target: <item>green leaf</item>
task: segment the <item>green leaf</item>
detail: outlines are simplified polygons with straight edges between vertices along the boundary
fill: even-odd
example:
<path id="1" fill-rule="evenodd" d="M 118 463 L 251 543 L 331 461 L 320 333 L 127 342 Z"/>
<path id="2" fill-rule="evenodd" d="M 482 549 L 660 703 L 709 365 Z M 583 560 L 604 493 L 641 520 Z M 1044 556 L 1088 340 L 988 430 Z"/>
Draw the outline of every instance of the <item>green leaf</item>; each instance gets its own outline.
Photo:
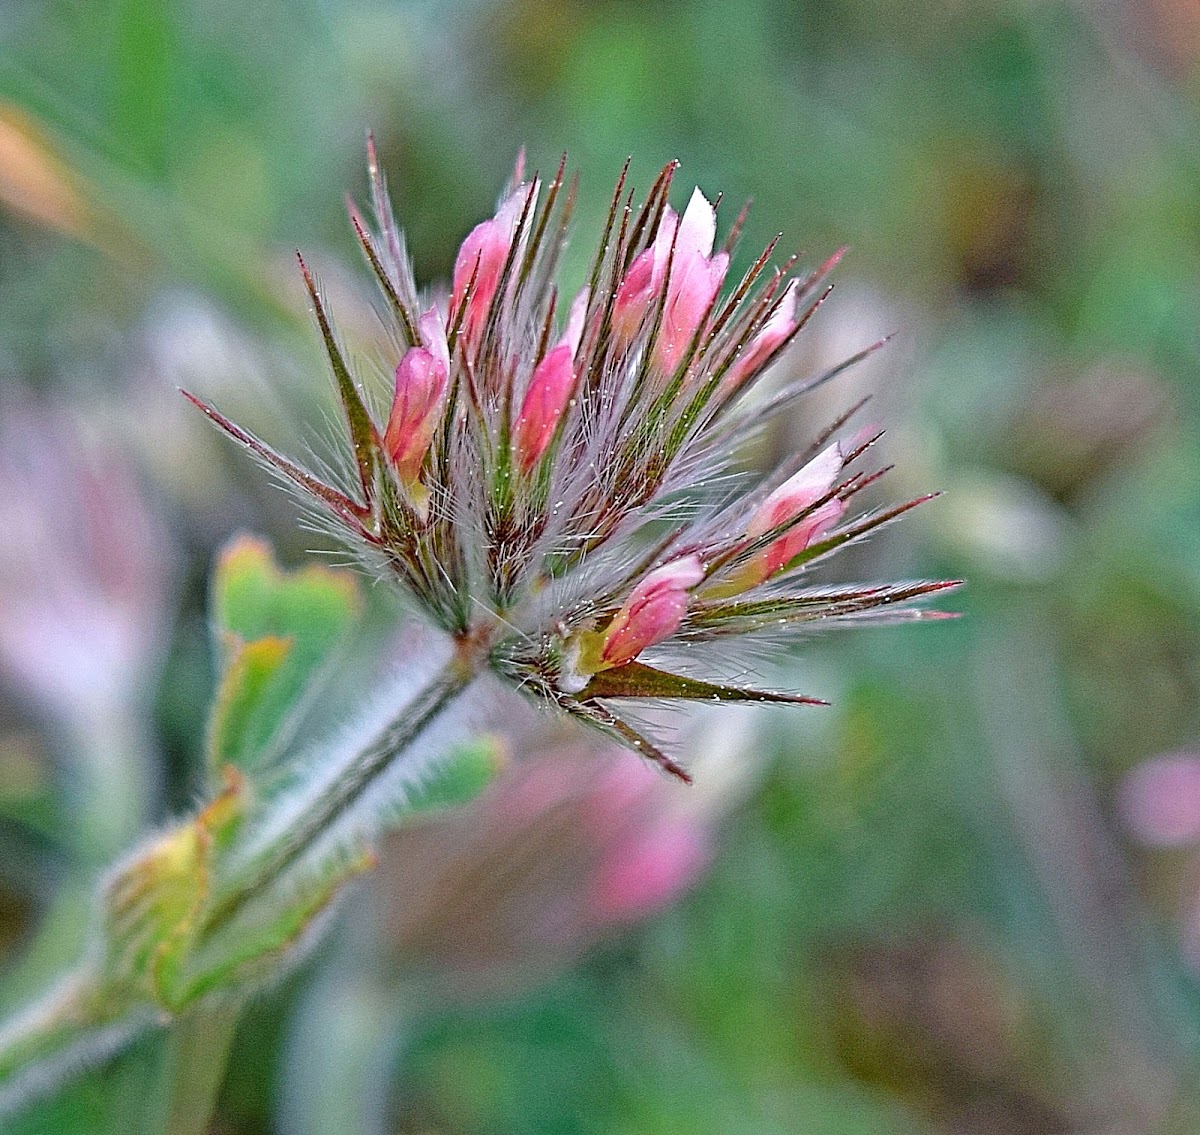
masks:
<path id="1" fill-rule="evenodd" d="M 240 1002 L 231 999 L 212 1005 L 194 1008 L 180 1016 L 161 1037 L 153 1091 L 149 1092 L 147 1135 L 206 1135 L 224 1077 L 230 1048 L 240 1011 Z"/>
<path id="2" fill-rule="evenodd" d="M 111 1132 L 133 1135 L 161 1135 L 161 1129 L 155 1131 L 152 1102 L 157 1072 L 165 1039 L 160 1033 L 147 1033 L 113 1058 L 83 1069 L 48 1093 L 37 1092 L 16 1114 L 4 1114 L 4 1135 L 98 1135 Z"/>
<path id="3" fill-rule="evenodd" d="M 427 775 L 422 781 L 410 788 L 399 813 L 404 817 L 412 813 L 433 811 L 460 806 L 469 802 L 486 788 L 507 763 L 506 754 L 498 737 L 482 736 L 452 749 Z"/>
<path id="4" fill-rule="evenodd" d="M 362 606 L 357 586 L 351 575 L 322 567 L 307 567 L 290 573 L 279 569 L 266 542 L 242 535 L 224 550 L 218 561 L 213 584 L 212 607 L 223 669 L 208 728 L 208 758 L 213 769 L 229 764 L 248 769 L 268 761 L 288 739 L 328 660 L 353 627 Z"/>
<path id="5" fill-rule="evenodd" d="M 215 855 L 233 835 L 245 810 L 245 782 L 236 768 L 225 767 L 225 788 L 194 818 L 162 834 L 138 852 L 115 873 L 106 886 L 104 896 L 104 977 L 116 987 L 129 990 L 167 1009 L 176 1009 L 188 964 L 203 927 L 203 917 L 210 897 Z"/>
<path id="6" fill-rule="evenodd" d="M 179 985 L 177 1007 L 186 1007 L 215 992 L 230 992 L 247 988 L 276 972 L 347 885 L 376 865 L 376 857 L 369 849 L 345 854 L 326 864 L 311 878 L 302 884 L 279 906 L 269 895 L 245 920 L 243 933 L 223 933 L 201 944 L 190 958 L 186 977 Z"/>
<path id="7" fill-rule="evenodd" d="M 165 1029 L 144 1029 L 116 1054 L 101 1058 L 94 1066 L 81 1068 L 79 1056 L 61 1066 L 69 1078 L 49 1092 L 34 1083 L 30 1100 L 2 1111 L 4 1135 L 166 1135 L 202 1135 L 210 1129 L 209 1122 L 226 1066 L 226 1057 L 241 1003 L 228 999 L 194 1010 Z M 48 1072 L 52 1082 L 58 1073 Z"/>

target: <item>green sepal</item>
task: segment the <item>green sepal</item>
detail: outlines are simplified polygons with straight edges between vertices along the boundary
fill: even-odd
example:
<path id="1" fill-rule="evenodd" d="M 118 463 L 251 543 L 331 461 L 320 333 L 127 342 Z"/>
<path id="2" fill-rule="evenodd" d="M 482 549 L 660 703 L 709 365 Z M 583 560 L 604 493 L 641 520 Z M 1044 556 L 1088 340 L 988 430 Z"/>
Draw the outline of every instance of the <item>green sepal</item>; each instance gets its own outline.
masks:
<path id="1" fill-rule="evenodd" d="M 578 696 L 580 700 L 595 698 L 657 698 L 713 701 L 756 702 L 816 705 L 828 704 L 820 699 L 803 696 L 712 683 L 673 674 L 633 661 L 622 666 L 597 672 Z"/>
<path id="2" fill-rule="evenodd" d="M 554 695 L 558 705 L 571 715 L 603 734 L 615 740 L 686 784 L 692 784 L 692 777 L 686 770 L 644 735 L 602 703 L 592 699 L 582 700 L 578 697 L 559 692 Z"/>
<path id="3" fill-rule="evenodd" d="M 306 288 L 309 294 L 349 429 L 352 448 L 367 511 L 372 509 L 375 496 L 376 471 L 383 466 L 382 448 L 378 433 L 347 364 L 332 328 L 315 280 L 303 258 L 297 255 Z"/>
<path id="4" fill-rule="evenodd" d="M 872 586 L 853 586 L 830 589 L 815 589 L 794 595 L 780 595 L 761 599 L 719 600 L 697 603 L 688 613 L 684 626 L 690 637 L 700 639 L 722 635 L 746 634 L 796 623 L 861 616 L 867 613 L 883 611 L 927 618 L 944 617 L 946 613 L 916 610 L 902 605 L 932 595 L 955 590 L 963 584 L 961 580 L 920 581 Z"/>
<path id="5" fill-rule="evenodd" d="M 286 740 L 326 662 L 352 628 L 362 607 L 359 592 L 352 575 L 322 567 L 307 567 L 290 573 L 279 569 L 266 542 L 247 536 L 237 537 L 220 555 L 214 576 L 212 606 L 222 673 L 208 726 L 208 757 L 213 769 L 229 764 L 248 769 L 269 759 Z"/>

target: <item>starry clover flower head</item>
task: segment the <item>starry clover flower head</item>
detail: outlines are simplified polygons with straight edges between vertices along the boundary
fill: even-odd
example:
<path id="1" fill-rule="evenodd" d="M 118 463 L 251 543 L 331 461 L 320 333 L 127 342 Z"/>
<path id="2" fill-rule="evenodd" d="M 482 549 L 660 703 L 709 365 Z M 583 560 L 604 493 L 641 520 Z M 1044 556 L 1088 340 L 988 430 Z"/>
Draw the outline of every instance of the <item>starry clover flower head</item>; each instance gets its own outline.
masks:
<path id="1" fill-rule="evenodd" d="M 368 564 L 398 584 L 424 616 L 503 680 L 614 737 L 681 777 L 687 774 L 621 716 L 624 698 L 811 702 L 815 699 L 742 687 L 694 676 L 725 638 L 742 635 L 781 644 L 819 626 L 938 616 L 911 604 L 954 583 L 929 581 L 832 587 L 813 584 L 809 568 L 929 498 L 856 514 L 854 497 L 884 472 L 859 468 L 879 434 L 844 432 L 858 405 L 822 430 L 811 447 L 764 476 L 749 473 L 742 462 L 747 445 L 769 418 L 792 409 L 804 393 L 867 356 L 878 343 L 827 372 L 763 394 L 761 378 L 821 305 L 837 255 L 810 273 L 771 265 L 774 241 L 737 281 L 727 275 L 745 210 L 718 248 L 716 207 L 696 188 L 681 215 L 668 204 L 677 162 L 664 167 L 639 205 L 622 169 L 583 287 L 566 297 L 558 292 L 558 264 L 568 233 L 577 182 L 565 180 L 565 158 L 549 183 L 518 165 L 495 213 L 468 233 L 455 259 L 450 297 L 440 301 L 419 291 L 371 144 L 369 162 L 374 227 L 352 209 L 351 221 L 383 296 L 395 346 L 394 381 L 387 404 L 353 375 L 311 272 L 300 260 L 345 417 L 349 474 L 339 483 L 310 472 L 194 398 L 208 416 L 306 498 Z M 669 665 L 685 645 L 689 666 Z"/>

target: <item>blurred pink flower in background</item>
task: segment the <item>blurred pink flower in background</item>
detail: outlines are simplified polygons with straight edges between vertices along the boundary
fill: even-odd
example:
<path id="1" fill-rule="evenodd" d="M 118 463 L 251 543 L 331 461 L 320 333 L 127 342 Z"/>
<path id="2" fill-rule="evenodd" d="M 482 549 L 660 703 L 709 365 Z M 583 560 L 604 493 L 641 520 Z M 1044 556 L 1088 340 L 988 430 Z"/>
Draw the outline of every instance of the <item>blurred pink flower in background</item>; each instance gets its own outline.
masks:
<path id="1" fill-rule="evenodd" d="M 582 951 L 616 931 L 665 910 L 699 880 L 713 859 L 721 819 L 742 799 L 758 768 L 754 759 L 731 760 L 739 745 L 710 722 L 696 760 L 706 770 L 697 787 L 685 788 L 621 748 L 566 729 L 541 738 L 536 751 L 514 763 L 476 803 L 463 810 L 403 829 L 388 839 L 379 876 L 387 936 L 405 963 L 422 963 L 451 979 L 457 992 L 483 992 L 532 979 L 573 959 Z"/>
<path id="2" fill-rule="evenodd" d="M 171 592 L 173 551 L 162 520 L 148 501 L 126 459 L 81 428 L 65 410 L 9 399 L 0 416 L 0 599 L 0 667 L 16 689 L 58 718 L 71 717 L 129 698 L 150 675 L 161 641 Z"/>
<path id="3" fill-rule="evenodd" d="M 68 409 L 10 395 L 0 407 L 0 616 L 0 679 L 59 735 L 60 769 L 70 778 L 76 812 L 73 824 L 85 856 L 107 857 L 124 845 L 153 811 L 159 769 L 148 727 L 152 684 L 158 672 L 173 596 L 175 551 L 164 520 L 146 496 L 131 465 L 116 449 L 103 443 Z"/>
<path id="4" fill-rule="evenodd" d="M 1141 842 L 1150 846 L 1169 847 L 1200 842 L 1200 753 L 1186 751 L 1152 758 L 1128 773 L 1120 787 L 1119 800 L 1122 816 L 1131 833 Z"/>
<path id="5" fill-rule="evenodd" d="M 1181 949 L 1193 967 L 1200 969 L 1200 751 L 1185 750 L 1153 757 L 1131 770 L 1120 784 L 1117 797 L 1119 812 L 1126 828 L 1139 843 L 1156 849 L 1191 849 L 1187 864 L 1173 882 L 1176 893 L 1182 892 L 1182 903 L 1185 908 L 1180 934 Z"/>

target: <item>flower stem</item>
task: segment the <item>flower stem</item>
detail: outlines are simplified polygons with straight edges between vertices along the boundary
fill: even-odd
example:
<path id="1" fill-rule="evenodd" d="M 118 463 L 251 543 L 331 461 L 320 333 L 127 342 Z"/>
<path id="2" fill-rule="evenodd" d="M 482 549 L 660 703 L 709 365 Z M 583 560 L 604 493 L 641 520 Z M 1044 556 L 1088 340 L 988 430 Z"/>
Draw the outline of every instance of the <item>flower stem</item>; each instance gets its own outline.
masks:
<path id="1" fill-rule="evenodd" d="M 357 803 L 364 793 L 477 676 L 479 668 L 466 651 L 458 651 L 453 658 L 370 743 L 357 753 L 335 782 L 289 825 L 280 840 L 268 849 L 251 865 L 244 877 L 219 899 L 205 924 L 204 933 L 210 933 L 229 922 L 249 901 L 261 894 L 295 863 Z"/>
<path id="2" fill-rule="evenodd" d="M 106 997 L 101 982 L 84 966 L 62 979 L 38 1000 L 27 1006 L 0 1029 L 0 1116 L 16 1079 L 26 1069 L 73 1050 L 83 1041 L 98 1042 L 104 1032 L 118 1025 L 122 1017 L 121 1008 Z"/>
<path id="3" fill-rule="evenodd" d="M 225 1075 L 228 1058 L 241 1006 L 240 1002 L 229 1002 L 191 1009 L 174 1022 L 161 1054 L 162 1066 L 159 1072 L 161 1096 L 153 1103 L 153 1121 L 149 1126 L 151 1131 L 165 1135 L 202 1135 L 210 1129 L 210 1122 Z"/>
<path id="4" fill-rule="evenodd" d="M 453 658 L 379 733 L 349 760 L 335 781 L 288 824 L 282 836 L 251 861 L 246 871 L 223 888 L 218 884 L 216 904 L 199 929 L 198 943 L 226 924 L 252 900 L 268 891 L 290 867 L 324 837 L 451 703 L 469 686 L 484 666 L 479 642 L 460 642 Z M 17 1103 L 13 1088 L 29 1074 L 32 1083 L 53 1081 L 59 1068 L 65 1073 L 80 1065 L 76 1052 L 108 1049 L 155 1020 L 162 1021 L 162 1006 L 145 1001 L 127 982 L 111 979 L 86 961 L 41 998 L 0 1027 L 0 1113 Z M 219 1069 L 215 1069 L 213 1083 L 197 1081 L 196 1090 L 215 1090 Z M 92 958 L 104 956 L 102 950 L 92 952 Z"/>

